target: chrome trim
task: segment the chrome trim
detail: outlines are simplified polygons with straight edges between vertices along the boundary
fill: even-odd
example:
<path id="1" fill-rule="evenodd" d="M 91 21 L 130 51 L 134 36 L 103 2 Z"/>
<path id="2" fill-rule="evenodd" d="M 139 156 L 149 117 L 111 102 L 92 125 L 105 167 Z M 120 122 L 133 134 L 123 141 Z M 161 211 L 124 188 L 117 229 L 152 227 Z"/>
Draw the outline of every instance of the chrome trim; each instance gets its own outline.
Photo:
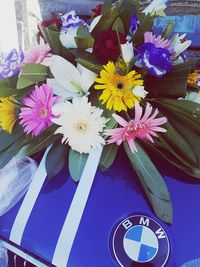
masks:
<path id="1" fill-rule="evenodd" d="M 14 257 L 14 263 L 15 265 L 13 266 L 17 267 L 16 263 L 17 255 L 19 256 L 25 260 L 25 262 L 27 261 L 38 267 L 48 267 L 50 266 L 45 264 L 43 263 L 42 263 L 38 260 L 27 254 L 19 249 L 4 241 L 2 241 L 0 240 L 1 241 L 1 245 L 6 249 L 7 249 L 15 254 L 17 254 Z M 25 264 L 24 267 L 26 266 Z"/>

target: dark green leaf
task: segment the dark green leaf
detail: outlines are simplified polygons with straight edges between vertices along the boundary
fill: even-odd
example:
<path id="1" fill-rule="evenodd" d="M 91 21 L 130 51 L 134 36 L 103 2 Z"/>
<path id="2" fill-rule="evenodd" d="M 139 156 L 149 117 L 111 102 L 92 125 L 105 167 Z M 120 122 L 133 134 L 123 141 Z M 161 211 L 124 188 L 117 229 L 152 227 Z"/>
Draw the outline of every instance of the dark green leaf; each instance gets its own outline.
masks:
<path id="1" fill-rule="evenodd" d="M 104 0 L 104 5 L 103 3 L 101 14 L 104 15 L 109 12 L 112 6 L 112 0 Z"/>
<path id="2" fill-rule="evenodd" d="M 178 97 L 183 96 L 186 94 L 187 84 L 188 77 L 191 71 L 191 62 L 186 62 L 188 63 L 183 63 L 176 66 L 174 66 L 173 70 L 169 71 L 164 77 L 160 78 L 159 78 L 149 75 L 146 76 L 145 85 L 145 87 L 149 93 L 150 96 L 155 97 Z"/>
<path id="3" fill-rule="evenodd" d="M 0 169 L 2 168 L 20 151 L 22 140 L 23 142 L 24 137 L 22 136 L 13 143 L 6 149 L 0 152 Z"/>
<path id="4" fill-rule="evenodd" d="M 41 151 L 58 140 L 60 137 L 61 136 L 53 133 L 49 134 L 49 135 L 42 139 L 36 138 L 30 141 L 30 143 L 23 147 L 23 151 L 24 155 L 29 156 L 33 155 Z"/>
<path id="5" fill-rule="evenodd" d="M 76 37 L 74 38 L 77 46 L 79 49 L 83 49 L 92 48 L 94 44 L 94 40 L 92 36 L 91 35 L 87 37 Z"/>
<path id="6" fill-rule="evenodd" d="M 99 34 L 103 31 L 105 31 L 111 28 L 114 22 L 117 18 L 119 16 L 119 12 L 118 8 L 114 7 L 116 8 L 112 8 L 109 13 L 107 13 L 101 17 L 98 23 L 91 33 L 94 38 L 97 38 Z"/>
<path id="7" fill-rule="evenodd" d="M 0 151 L 1 151 L 7 148 L 14 143 L 24 134 L 23 129 L 19 124 L 15 126 L 12 134 L 8 134 L 8 133 L 2 130 L 0 132 Z"/>
<path id="8" fill-rule="evenodd" d="M 150 14 L 140 13 L 138 16 L 138 18 L 140 22 L 140 26 L 134 35 L 132 39 L 133 43 L 137 46 L 144 43 L 144 33 L 147 32 L 151 30 L 153 25 L 153 20 Z"/>
<path id="9" fill-rule="evenodd" d="M 127 143 L 124 143 L 124 147 L 133 168 L 136 172 L 140 181 L 149 200 L 157 216 L 164 221 L 168 223 L 172 223 L 172 205 L 169 193 L 165 183 L 162 177 L 146 153 L 142 146 L 136 143 L 136 145 L 138 152 L 132 153 Z"/>
<path id="10" fill-rule="evenodd" d="M 199 123 L 200 115 L 200 105 L 196 103 L 189 101 L 183 100 L 161 99 L 156 99 L 151 101 L 152 105 L 158 108 L 162 114 L 168 118 L 168 123 L 166 126 L 167 132 L 159 135 L 159 139 L 154 140 L 156 143 L 162 150 L 167 151 L 171 156 L 167 159 L 173 163 L 177 166 L 191 175 L 200 178 L 200 127 Z"/>
<path id="11" fill-rule="evenodd" d="M 75 151 L 71 149 L 70 148 L 69 157 L 69 171 L 72 178 L 75 182 L 78 182 L 80 179 L 84 168 L 88 157 L 88 154 L 86 154 L 82 153 L 82 154 Z"/>
<path id="12" fill-rule="evenodd" d="M 122 20 L 118 17 L 114 22 L 112 26 L 112 28 L 114 31 L 118 31 L 120 33 L 125 33 L 125 32 L 124 26 Z"/>
<path id="13" fill-rule="evenodd" d="M 55 176 L 62 170 L 65 165 L 67 161 L 68 150 L 68 146 L 62 144 L 60 140 L 57 141 L 57 142 L 53 144 L 49 151 L 47 155 L 46 162 L 46 169 L 48 177 L 51 178 Z"/>
<path id="14" fill-rule="evenodd" d="M 41 30 L 44 37 L 46 41 L 50 46 L 53 53 L 59 55 L 60 53 L 61 43 L 59 38 L 60 34 L 60 33 L 54 30 L 56 28 L 49 26 L 50 27 L 45 27 L 41 25 L 39 25 L 40 29 Z"/>
<path id="15" fill-rule="evenodd" d="M 99 165 L 102 171 L 104 171 L 111 167 L 116 157 L 118 149 L 118 146 L 115 144 L 111 144 L 104 146 L 104 147 L 100 161 Z"/>
<path id="16" fill-rule="evenodd" d="M 103 68 L 99 65 L 95 65 L 95 64 L 91 62 L 81 58 L 77 58 L 76 61 L 76 62 L 80 64 L 86 68 L 98 74 L 99 74 L 102 69 Z"/>

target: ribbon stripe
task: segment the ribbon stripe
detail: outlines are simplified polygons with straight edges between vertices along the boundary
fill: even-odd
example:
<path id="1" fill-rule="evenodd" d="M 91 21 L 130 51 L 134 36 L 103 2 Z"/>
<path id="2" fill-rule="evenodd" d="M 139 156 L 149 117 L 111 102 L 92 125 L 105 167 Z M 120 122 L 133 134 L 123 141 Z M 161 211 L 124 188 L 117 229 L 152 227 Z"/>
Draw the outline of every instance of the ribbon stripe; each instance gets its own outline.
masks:
<path id="1" fill-rule="evenodd" d="M 62 267 L 66 267 L 68 262 L 71 250 L 82 218 L 87 202 L 92 186 L 103 149 L 103 145 L 98 149 L 93 149 L 89 155 L 89 156 L 82 174 L 81 178 L 74 196 L 62 229 L 58 240 L 54 254 L 52 263 L 56 266 Z"/>
<path id="2" fill-rule="evenodd" d="M 23 234 L 27 223 L 33 208 L 38 197 L 47 175 L 46 171 L 45 164 L 46 157 L 50 148 L 51 147 L 47 148 L 40 164 L 36 172 L 32 182 L 27 192 L 20 208 L 13 224 L 10 235 L 10 240 L 15 243 L 15 244 L 20 245 L 22 240 Z"/>

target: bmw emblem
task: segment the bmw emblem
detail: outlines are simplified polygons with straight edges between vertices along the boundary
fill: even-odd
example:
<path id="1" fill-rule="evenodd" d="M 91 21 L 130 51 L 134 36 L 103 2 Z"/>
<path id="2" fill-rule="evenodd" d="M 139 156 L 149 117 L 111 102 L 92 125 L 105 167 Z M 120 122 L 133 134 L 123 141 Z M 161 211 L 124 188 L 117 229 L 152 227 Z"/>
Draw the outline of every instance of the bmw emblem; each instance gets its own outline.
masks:
<path id="1" fill-rule="evenodd" d="M 118 262 L 121 267 L 153 266 L 158 267 L 164 267 L 169 257 L 170 245 L 168 237 L 165 231 L 160 224 L 151 218 L 146 216 L 140 215 L 135 215 L 127 218 L 117 225 L 113 232 L 112 236 L 111 241 L 112 252 L 116 261 Z"/>

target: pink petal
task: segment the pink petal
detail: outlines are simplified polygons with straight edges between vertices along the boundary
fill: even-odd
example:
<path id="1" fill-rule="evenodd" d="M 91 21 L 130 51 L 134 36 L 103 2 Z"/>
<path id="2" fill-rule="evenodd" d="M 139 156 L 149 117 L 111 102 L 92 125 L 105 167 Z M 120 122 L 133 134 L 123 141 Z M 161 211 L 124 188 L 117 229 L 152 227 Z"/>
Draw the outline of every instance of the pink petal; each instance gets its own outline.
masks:
<path id="1" fill-rule="evenodd" d="M 121 126 L 125 127 L 129 124 L 128 123 L 125 119 L 118 115 L 114 114 L 112 115 L 113 117 Z"/>

